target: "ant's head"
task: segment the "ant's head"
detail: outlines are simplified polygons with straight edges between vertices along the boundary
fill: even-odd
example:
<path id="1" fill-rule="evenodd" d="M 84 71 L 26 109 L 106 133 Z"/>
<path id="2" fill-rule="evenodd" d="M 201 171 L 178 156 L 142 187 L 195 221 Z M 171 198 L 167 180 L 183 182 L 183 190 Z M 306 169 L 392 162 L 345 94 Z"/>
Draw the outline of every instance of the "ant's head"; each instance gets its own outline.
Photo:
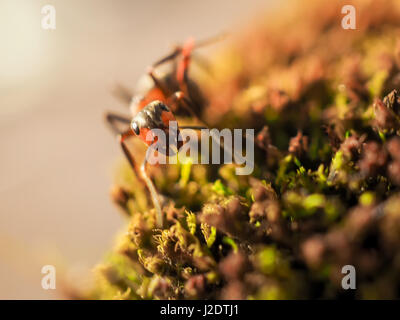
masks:
<path id="1" fill-rule="evenodd" d="M 169 108 L 162 101 L 157 100 L 150 103 L 137 113 L 135 117 L 132 119 L 131 126 L 132 131 L 144 141 L 146 141 L 146 136 L 149 130 L 156 129 L 160 129 L 164 130 L 168 129 L 170 121 L 176 121 L 174 116 Z"/>

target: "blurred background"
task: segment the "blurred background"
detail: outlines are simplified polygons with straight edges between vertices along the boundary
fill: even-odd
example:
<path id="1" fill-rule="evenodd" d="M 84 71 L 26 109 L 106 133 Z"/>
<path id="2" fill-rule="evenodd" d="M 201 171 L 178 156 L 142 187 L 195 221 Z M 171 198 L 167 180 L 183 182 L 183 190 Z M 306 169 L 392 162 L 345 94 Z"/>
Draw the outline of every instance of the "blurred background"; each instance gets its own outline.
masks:
<path id="1" fill-rule="evenodd" d="M 202 39 L 224 32 L 234 31 L 241 25 L 251 22 L 251 18 L 258 12 L 270 9 L 275 4 L 275 0 L 167 0 L 128 1 L 80 0 L 1 0 L 0 5 L 0 202 L 0 299 L 37 299 L 64 298 L 59 278 L 67 279 L 70 285 L 90 283 L 91 270 L 112 245 L 113 238 L 124 223 L 123 217 L 112 204 L 109 198 L 113 167 L 117 159 L 122 157 L 118 144 L 103 122 L 104 110 L 125 111 L 124 106 L 112 96 L 111 91 L 118 82 L 132 89 L 147 66 L 168 52 L 172 45 L 183 41 L 190 36 Z M 55 265 L 57 272 L 58 289 L 45 291 L 41 286 L 41 267 L 48 264 Z M 56 30 L 43 30 L 41 8 L 48 3 L 56 8 Z"/>

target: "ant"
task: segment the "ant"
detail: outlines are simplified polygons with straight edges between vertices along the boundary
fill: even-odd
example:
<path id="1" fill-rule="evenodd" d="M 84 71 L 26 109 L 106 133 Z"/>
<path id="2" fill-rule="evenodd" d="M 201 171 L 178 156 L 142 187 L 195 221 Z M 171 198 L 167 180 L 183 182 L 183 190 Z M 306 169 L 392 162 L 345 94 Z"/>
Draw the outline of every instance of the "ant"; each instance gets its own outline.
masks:
<path id="1" fill-rule="evenodd" d="M 174 107 L 175 111 L 188 114 L 205 124 L 200 118 L 199 114 L 204 101 L 201 96 L 194 83 L 187 77 L 193 50 L 210 43 L 221 37 L 218 37 L 200 42 L 196 44 L 191 37 L 181 46 L 176 46 L 174 50 L 169 54 L 156 62 L 150 67 L 147 73 L 153 83 L 146 86 L 140 95 L 132 96 L 128 91 L 120 87 L 118 94 L 123 100 L 130 103 L 130 108 L 133 118 L 131 119 L 125 116 L 109 112 L 106 115 L 106 120 L 110 127 L 118 136 L 118 140 L 123 152 L 136 175 L 148 188 L 156 213 L 156 224 L 158 228 L 162 228 L 163 224 L 163 216 L 159 196 L 152 181 L 146 173 L 147 157 L 145 157 L 143 162 L 139 168 L 126 144 L 127 139 L 135 136 L 140 138 L 143 142 L 149 146 L 156 142 L 155 140 L 151 141 L 146 141 L 147 134 L 153 129 L 161 129 L 168 133 L 169 121 L 176 121 L 175 117 L 169 106 Z M 174 65 L 171 72 L 164 73 L 159 78 L 154 69 L 172 60 Z M 179 129 L 192 129 L 196 130 L 207 129 L 207 125 L 203 126 L 181 126 L 177 129 L 179 137 Z M 130 124 L 129 129 L 120 131 L 115 123 Z M 178 148 L 184 143 L 178 140 L 177 144 Z M 163 152 L 168 157 L 168 147 Z"/>

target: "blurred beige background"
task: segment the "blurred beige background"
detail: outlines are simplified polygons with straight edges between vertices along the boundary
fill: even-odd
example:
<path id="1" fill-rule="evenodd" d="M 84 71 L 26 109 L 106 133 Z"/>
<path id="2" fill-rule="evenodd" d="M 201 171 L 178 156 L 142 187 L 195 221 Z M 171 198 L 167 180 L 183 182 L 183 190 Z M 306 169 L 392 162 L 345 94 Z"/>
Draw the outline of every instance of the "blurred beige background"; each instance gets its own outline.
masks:
<path id="1" fill-rule="evenodd" d="M 56 265 L 58 281 L 62 274 L 73 285 L 80 285 L 90 278 L 90 270 L 111 246 L 114 235 L 122 227 L 124 218 L 110 202 L 108 193 L 114 164 L 121 154 L 116 141 L 104 125 L 102 115 L 105 110 L 124 111 L 123 106 L 109 93 L 117 82 L 132 87 L 148 65 L 167 52 L 173 43 L 180 42 L 190 36 L 201 39 L 223 32 L 233 30 L 242 23 L 250 21 L 253 14 L 270 6 L 273 0 L 158 0 L 154 1 L 56 0 L 1 0 L 0 5 L 0 194 L 0 299 L 31 299 L 62 298 L 61 289 L 44 291 L 41 287 L 41 267 L 46 264 Z M 41 30 L 41 7 L 50 3 L 56 7 L 57 30 Z"/>

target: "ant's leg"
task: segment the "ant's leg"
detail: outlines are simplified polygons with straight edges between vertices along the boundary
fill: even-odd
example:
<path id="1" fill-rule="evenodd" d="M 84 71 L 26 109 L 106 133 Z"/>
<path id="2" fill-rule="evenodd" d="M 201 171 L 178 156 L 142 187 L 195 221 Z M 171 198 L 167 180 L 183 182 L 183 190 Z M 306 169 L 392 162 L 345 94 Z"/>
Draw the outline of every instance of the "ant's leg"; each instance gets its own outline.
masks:
<path id="1" fill-rule="evenodd" d="M 143 178 L 150 192 L 151 196 L 156 212 L 156 224 L 158 228 L 162 228 L 163 226 L 163 216 L 160 203 L 159 196 L 152 181 L 148 176 L 146 170 L 147 161 L 147 157 L 145 157 L 143 162 L 140 168 L 142 174 L 142 178 Z"/>
<path id="2" fill-rule="evenodd" d="M 182 48 L 181 56 L 177 64 L 176 73 L 176 78 L 179 85 L 180 91 L 187 95 L 190 100 L 190 103 L 188 101 L 184 101 L 185 105 L 191 104 L 191 110 L 200 110 L 199 106 L 194 102 L 193 95 L 189 81 L 189 68 L 191 63 L 192 53 L 195 47 L 195 43 L 193 38 L 189 38 L 185 43 Z"/>
<path id="3" fill-rule="evenodd" d="M 118 139 L 125 156 L 127 159 L 132 169 L 134 170 L 135 174 L 140 181 L 141 179 L 143 183 L 144 182 L 142 178 L 140 173 L 140 169 L 137 164 L 125 143 L 125 140 L 130 137 L 134 136 L 134 134 L 132 130 L 128 130 L 118 135 Z"/>
<path id="4" fill-rule="evenodd" d="M 188 38 L 182 46 L 177 45 L 173 50 L 171 53 L 160 59 L 151 65 L 154 67 L 154 68 L 174 59 L 179 55 L 185 50 L 185 48 L 191 47 L 191 51 L 198 48 L 217 42 L 223 39 L 226 35 L 227 34 L 222 34 L 202 40 L 194 42 L 193 38 Z"/>
<path id="5" fill-rule="evenodd" d="M 147 161 L 146 156 L 140 168 L 138 166 L 131 153 L 125 143 L 126 139 L 134 135 L 134 133 L 130 130 L 129 130 L 119 135 L 119 139 L 121 147 L 131 167 L 134 171 L 138 179 L 140 179 L 147 187 L 150 193 L 152 200 L 154 206 L 156 211 L 156 223 L 158 228 L 162 228 L 163 224 L 163 218 L 159 199 L 158 194 L 153 183 L 146 173 L 146 165 Z"/>
<path id="6" fill-rule="evenodd" d="M 199 131 L 203 129 L 209 129 L 208 127 L 204 126 L 193 126 L 189 125 L 187 126 L 179 126 L 179 129 L 184 129 L 182 130 L 187 129 L 197 130 Z"/>
<path id="7" fill-rule="evenodd" d="M 180 90 L 184 92 L 191 100 L 193 105 L 195 105 L 194 110 L 200 110 L 201 108 L 196 98 L 198 94 L 193 86 L 194 84 L 190 82 L 189 73 L 189 68 L 193 62 L 197 63 L 209 76 L 213 76 L 209 63 L 199 55 L 195 50 L 199 48 L 220 40 L 225 35 L 218 35 L 218 36 L 194 43 L 194 39 L 188 39 L 185 43 L 182 48 L 181 57 L 178 62 L 176 70 L 176 78 L 179 84 Z"/>
<path id="8" fill-rule="evenodd" d="M 188 47 L 188 43 L 192 43 L 194 39 L 190 38 L 186 40 L 183 46 L 179 46 L 179 45 L 175 46 L 175 47 L 171 53 L 162 58 L 157 61 L 152 65 L 154 68 L 174 59 L 180 54 L 181 54 L 185 47 Z M 195 49 L 208 45 L 221 40 L 221 39 L 226 36 L 223 34 L 222 35 L 218 35 L 210 38 L 199 41 L 192 45 L 192 50 Z"/>
<path id="9" fill-rule="evenodd" d="M 184 44 L 182 47 L 181 51 L 182 59 L 179 61 L 176 72 L 176 77 L 182 89 L 182 91 L 187 92 L 188 86 L 188 71 L 191 59 L 191 55 L 195 45 L 194 39 L 193 38 L 189 38 Z"/>
<path id="10" fill-rule="evenodd" d="M 117 125 L 117 123 L 128 124 L 128 126 L 131 122 L 130 118 L 126 116 L 110 112 L 107 112 L 105 115 L 105 119 L 107 123 L 110 127 L 112 131 L 116 134 L 120 134 L 124 132 L 124 130 L 120 130 Z"/>
<path id="11" fill-rule="evenodd" d="M 174 50 L 168 55 L 162 58 L 153 64 L 152 67 L 155 68 L 171 60 L 173 60 L 180 56 L 179 61 L 176 61 L 175 75 L 181 91 L 185 92 L 192 100 L 194 100 L 191 92 L 190 87 L 188 73 L 189 68 L 192 54 L 193 50 L 208 45 L 212 43 L 220 40 L 225 35 L 220 35 L 200 41 L 195 43 L 193 38 L 188 38 L 182 46 L 176 46 Z M 153 79 L 155 83 L 162 91 L 167 98 L 171 93 L 170 91 L 169 94 L 158 80 L 154 77 L 154 73 L 150 72 L 148 73 Z M 205 64 L 207 63 L 198 58 L 199 65 L 203 65 L 206 71 L 210 72 L 210 68 Z"/>
<path id="12" fill-rule="evenodd" d="M 180 46 L 176 46 L 176 48 L 171 53 L 152 64 L 152 67 L 156 68 L 157 67 L 169 61 L 174 59 L 180 54 L 182 49 L 181 48 Z"/>
<path id="13" fill-rule="evenodd" d="M 191 59 L 194 58 L 194 60 L 210 74 L 210 67 L 206 60 L 202 58 L 197 53 L 197 60 L 193 51 L 201 47 L 206 46 L 222 39 L 226 35 L 222 34 L 214 37 L 195 42 L 193 38 L 189 38 L 184 44 L 181 49 L 182 58 L 179 62 L 177 68 L 176 76 L 179 83 L 181 85 L 182 91 L 186 92 L 190 96 L 188 78 L 188 71 Z"/>
<path id="14" fill-rule="evenodd" d="M 119 100 L 128 106 L 130 105 L 133 97 L 133 92 L 124 86 L 120 84 L 116 84 L 113 89 L 112 94 Z"/>

